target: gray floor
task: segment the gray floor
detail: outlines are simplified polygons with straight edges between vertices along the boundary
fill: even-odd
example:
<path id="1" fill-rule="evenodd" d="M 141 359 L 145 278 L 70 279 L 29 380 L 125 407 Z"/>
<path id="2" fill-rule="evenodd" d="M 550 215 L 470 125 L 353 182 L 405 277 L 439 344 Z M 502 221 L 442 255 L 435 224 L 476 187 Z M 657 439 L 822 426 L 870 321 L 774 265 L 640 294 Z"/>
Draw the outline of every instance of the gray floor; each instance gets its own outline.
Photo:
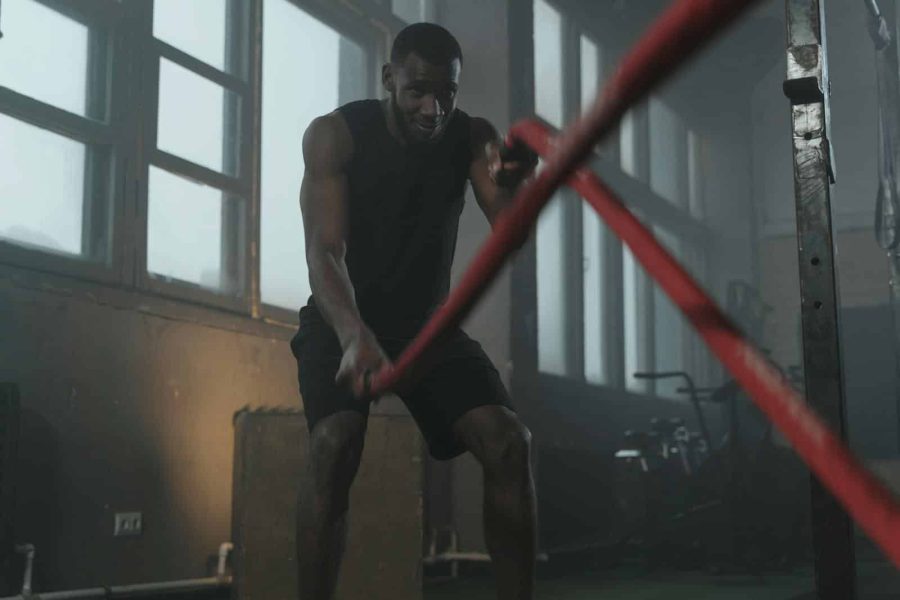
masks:
<path id="1" fill-rule="evenodd" d="M 788 600 L 814 600 L 812 569 L 801 569 L 784 574 L 757 576 L 715 576 L 697 572 L 660 571 L 651 573 L 629 568 L 619 568 L 587 575 L 542 579 L 538 581 L 536 598 L 540 600 Z M 426 583 L 424 600 L 495 600 L 491 577 L 480 575 L 463 577 L 458 580 Z M 900 599 L 900 578 L 894 569 L 883 564 L 859 565 L 860 594 L 858 600 L 877 600 Z"/>

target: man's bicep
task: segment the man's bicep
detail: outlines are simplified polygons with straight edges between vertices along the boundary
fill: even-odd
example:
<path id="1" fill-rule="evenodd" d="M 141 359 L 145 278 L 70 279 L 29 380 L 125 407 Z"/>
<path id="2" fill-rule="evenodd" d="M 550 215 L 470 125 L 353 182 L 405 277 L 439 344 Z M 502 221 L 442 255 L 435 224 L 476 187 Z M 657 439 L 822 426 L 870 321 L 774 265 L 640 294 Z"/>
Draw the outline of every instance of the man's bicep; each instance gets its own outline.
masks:
<path id="1" fill-rule="evenodd" d="M 304 137 L 304 153 L 305 169 L 301 187 L 300 201 L 306 237 L 307 253 L 311 249 L 334 251 L 342 249 L 344 243 L 346 214 L 347 188 L 342 149 L 335 137 L 334 126 L 318 118 L 310 127 Z"/>
<path id="2" fill-rule="evenodd" d="M 320 249 L 332 249 L 340 246 L 344 243 L 346 212 L 346 186 L 342 175 L 322 177 L 306 173 L 301 188 L 301 208 L 303 219 L 307 250 L 314 246 Z"/>

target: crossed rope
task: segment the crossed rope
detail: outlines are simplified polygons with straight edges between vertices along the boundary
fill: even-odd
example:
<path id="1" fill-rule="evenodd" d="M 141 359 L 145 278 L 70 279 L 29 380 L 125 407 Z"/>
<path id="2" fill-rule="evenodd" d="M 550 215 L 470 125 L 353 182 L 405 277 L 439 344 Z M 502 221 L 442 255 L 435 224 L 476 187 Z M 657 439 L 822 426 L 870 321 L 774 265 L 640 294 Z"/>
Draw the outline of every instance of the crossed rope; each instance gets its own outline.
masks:
<path id="1" fill-rule="evenodd" d="M 622 62 L 601 95 L 582 118 L 556 138 L 539 122 L 523 121 L 512 126 L 509 140 L 526 143 L 547 161 L 535 179 L 519 191 L 512 206 L 506 211 L 453 292 L 391 368 L 375 376 L 370 393 L 377 395 L 393 389 L 448 330 L 459 325 L 489 286 L 511 253 L 525 242 L 540 213 L 558 187 L 567 183 L 582 195 L 689 320 L 713 352 L 763 412 L 785 436 L 805 463 L 863 530 L 881 548 L 896 567 L 900 568 L 900 506 L 888 488 L 869 472 L 773 366 L 742 334 L 688 273 L 593 172 L 579 167 L 588 157 L 593 147 L 617 126 L 624 114 L 750 7 L 757 0 L 677 0 L 656 22 Z"/>

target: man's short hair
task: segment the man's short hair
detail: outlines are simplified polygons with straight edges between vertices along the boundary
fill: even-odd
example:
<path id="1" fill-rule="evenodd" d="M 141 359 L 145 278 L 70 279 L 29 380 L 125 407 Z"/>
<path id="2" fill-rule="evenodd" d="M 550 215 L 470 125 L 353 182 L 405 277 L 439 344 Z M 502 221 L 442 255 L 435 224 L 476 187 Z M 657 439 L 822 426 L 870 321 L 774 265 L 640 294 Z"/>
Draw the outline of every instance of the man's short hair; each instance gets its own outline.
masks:
<path id="1" fill-rule="evenodd" d="M 415 53 L 428 62 L 437 65 L 449 64 L 457 58 L 462 65 L 463 59 L 462 50 L 457 40 L 448 30 L 436 24 L 423 22 L 410 25 L 406 27 L 398 33 L 393 43 L 391 53 L 391 63 L 398 64 L 403 62 L 409 54 Z"/>

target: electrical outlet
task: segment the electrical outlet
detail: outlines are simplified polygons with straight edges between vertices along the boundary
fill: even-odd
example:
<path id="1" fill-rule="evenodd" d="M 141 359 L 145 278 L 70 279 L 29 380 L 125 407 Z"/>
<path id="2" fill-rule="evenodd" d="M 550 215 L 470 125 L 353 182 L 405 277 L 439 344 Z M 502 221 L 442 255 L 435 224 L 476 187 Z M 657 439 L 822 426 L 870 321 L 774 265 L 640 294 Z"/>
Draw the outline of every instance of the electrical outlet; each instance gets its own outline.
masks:
<path id="1" fill-rule="evenodd" d="M 142 513 L 138 512 L 129 512 L 125 513 L 115 513 L 114 536 L 118 537 L 125 536 L 139 536 L 142 532 Z"/>

